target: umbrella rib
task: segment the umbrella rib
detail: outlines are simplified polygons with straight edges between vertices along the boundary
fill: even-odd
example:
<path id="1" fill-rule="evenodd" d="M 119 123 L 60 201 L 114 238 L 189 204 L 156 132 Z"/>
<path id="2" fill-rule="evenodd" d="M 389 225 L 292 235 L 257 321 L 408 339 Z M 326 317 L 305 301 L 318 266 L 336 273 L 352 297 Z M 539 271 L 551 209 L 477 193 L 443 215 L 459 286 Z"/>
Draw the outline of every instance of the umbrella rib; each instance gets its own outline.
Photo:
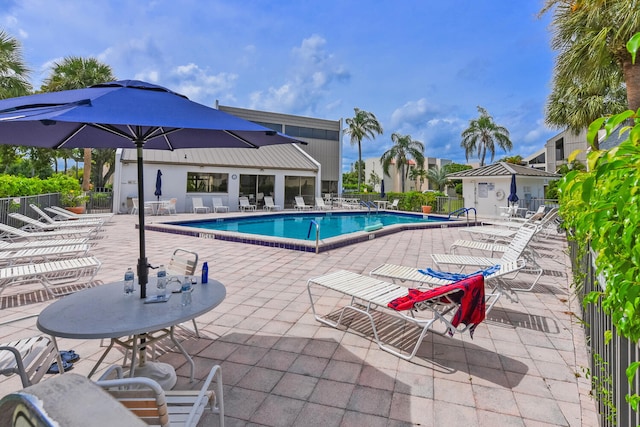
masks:
<path id="1" fill-rule="evenodd" d="M 72 139 L 76 135 L 83 130 L 86 125 L 87 124 L 82 124 L 67 136 L 59 143 L 55 146 L 52 148 L 56 149 L 60 149 L 61 148 Z"/>
<path id="2" fill-rule="evenodd" d="M 254 148 L 259 148 L 258 146 L 252 143 L 247 140 L 236 134 L 231 131 L 225 130 L 222 131 L 231 136 L 248 145 L 249 147 Z"/>

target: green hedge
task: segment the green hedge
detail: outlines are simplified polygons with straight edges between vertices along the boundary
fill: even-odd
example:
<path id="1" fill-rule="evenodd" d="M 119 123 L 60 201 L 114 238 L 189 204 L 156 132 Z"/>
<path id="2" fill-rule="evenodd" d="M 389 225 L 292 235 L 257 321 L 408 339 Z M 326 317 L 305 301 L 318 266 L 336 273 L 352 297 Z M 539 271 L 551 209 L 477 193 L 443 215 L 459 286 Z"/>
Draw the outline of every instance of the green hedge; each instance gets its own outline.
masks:
<path id="1" fill-rule="evenodd" d="M 0 198 L 27 196 L 42 194 L 55 193 L 65 194 L 82 192 L 81 186 L 78 180 L 67 175 L 61 174 L 57 174 L 47 179 L 43 180 L 39 178 L 28 178 L 17 176 L 2 174 L 0 177 Z"/>
<path id="2" fill-rule="evenodd" d="M 386 196 L 389 201 L 396 199 L 400 200 L 398 204 L 399 210 L 414 212 L 422 212 L 422 206 L 431 206 L 434 212 L 436 208 L 436 197 L 443 194 L 442 193 L 432 192 L 425 193 L 419 192 L 411 192 L 401 193 L 389 192 Z"/>

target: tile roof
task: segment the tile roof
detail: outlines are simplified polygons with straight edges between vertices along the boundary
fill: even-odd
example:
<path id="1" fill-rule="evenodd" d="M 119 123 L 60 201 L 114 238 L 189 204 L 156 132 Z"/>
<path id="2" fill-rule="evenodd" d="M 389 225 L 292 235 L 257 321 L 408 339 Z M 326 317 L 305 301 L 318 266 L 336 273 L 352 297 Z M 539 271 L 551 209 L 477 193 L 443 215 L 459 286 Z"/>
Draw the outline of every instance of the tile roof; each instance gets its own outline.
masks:
<path id="1" fill-rule="evenodd" d="M 525 176 L 538 177 L 553 178 L 560 179 L 561 175 L 556 174 L 529 167 L 512 164 L 504 162 L 499 162 L 490 165 L 449 174 L 446 176 L 449 178 L 475 177 L 488 176 L 494 177 L 501 176 L 510 176 L 514 174 L 517 176 Z"/>
<path id="2" fill-rule="evenodd" d="M 146 164 L 160 163 L 165 164 L 186 164 L 200 166 L 215 166 L 280 169 L 289 170 L 307 170 L 318 171 L 318 165 L 292 144 L 277 145 L 262 147 L 258 149 L 246 148 L 216 148 L 186 149 L 170 151 L 166 150 L 143 150 L 143 159 Z M 121 161 L 136 163 L 136 149 L 124 149 Z"/>

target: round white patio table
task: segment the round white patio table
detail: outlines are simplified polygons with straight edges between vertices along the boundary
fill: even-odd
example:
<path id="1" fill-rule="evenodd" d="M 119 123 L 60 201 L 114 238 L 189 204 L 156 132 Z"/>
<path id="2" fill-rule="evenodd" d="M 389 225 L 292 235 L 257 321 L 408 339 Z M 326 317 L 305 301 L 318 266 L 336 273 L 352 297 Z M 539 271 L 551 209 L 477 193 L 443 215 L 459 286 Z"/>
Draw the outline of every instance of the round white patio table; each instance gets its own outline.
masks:
<path id="1" fill-rule="evenodd" d="M 191 381 L 194 380 L 194 362 L 174 336 L 175 325 L 189 321 L 213 309 L 223 301 L 226 295 L 226 288 L 218 281 L 210 279 L 208 284 L 196 284 L 192 286 L 192 301 L 190 305 L 182 306 L 180 293 L 173 293 L 167 302 L 157 303 L 145 303 L 139 296 L 139 286 L 132 295 L 125 296 L 123 290 L 124 285 L 122 281 L 106 284 L 74 293 L 54 302 L 42 311 L 38 317 L 37 326 L 42 332 L 58 337 L 74 339 L 111 339 L 110 344 L 91 371 L 88 376 L 92 376 L 113 346 L 117 344 L 126 348 L 132 350 L 130 377 L 136 373 L 136 353 L 140 352 L 140 370 L 149 370 L 145 358 L 146 346 L 168 336 L 179 349 L 191 366 Z M 160 380 L 164 379 L 174 384 L 160 384 L 169 389 L 175 384 L 175 370 L 167 364 L 154 364 L 159 365 Z M 149 289 L 155 289 L 155 277 L 149 277 Z M 167 286 L 168 293 L 176 284 L 175 280 Z M 167 366 L 173 371 L 167 373 Z"/>

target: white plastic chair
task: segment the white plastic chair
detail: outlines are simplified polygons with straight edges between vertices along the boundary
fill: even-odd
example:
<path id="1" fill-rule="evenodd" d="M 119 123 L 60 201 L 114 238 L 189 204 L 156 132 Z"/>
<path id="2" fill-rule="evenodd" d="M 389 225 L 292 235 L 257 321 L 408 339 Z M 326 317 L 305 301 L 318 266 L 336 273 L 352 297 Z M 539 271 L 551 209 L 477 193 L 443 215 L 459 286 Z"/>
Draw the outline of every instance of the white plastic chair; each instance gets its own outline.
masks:
<path id="1" fill-rule="evenodd" d="M 307 210 L 311 209 L 311 206 L 305 204 L 304 198 L 301 196 L 296 196 L 295 199 L 295 209 L 298 210 Z"/>
<path id="2" fill-rule="evenodd" d="M 212 200 L 213 212 L 216 213 L 219 211 L 227 212 L 229 211 L 229 207 L 224 205 L 223 204 L 222 200 L 218 197 L 213 197 Z"/>
<path id="3" fill-rule="evenodd" d="M 397 210 L 399 209 L 398 207 L 399 199 L 394 199 L 392 204 L 388 205 L 387 209 L 393 210 Z"/>
<path id="4" fill-rule="evenodd" d="M 273 197 L 271 196 L 264 196 L 264 203 L 263 210 L 271 211 L 274 210 L 280 210 L 282 206 L 276 205 L 274 204 Z"/>
<path id="5" fill-rule="evenodd" d="M 239 198 L 239 204 L 241 211 L 248 211 L 246 210 L 255 211 L 256 209 L 256 205 L 250 204 L 248 197 L 243 196 Z"/>
<path id="6" fill-rule="evenodd" d="M 198 197 L 196 197 L 192 198 L 193 213 L 197 213 L 200 212 L 208 213 L 210 212 L 210 208 L 208 206 L 204 206 L 203 203 L 202 198 Z"/>

